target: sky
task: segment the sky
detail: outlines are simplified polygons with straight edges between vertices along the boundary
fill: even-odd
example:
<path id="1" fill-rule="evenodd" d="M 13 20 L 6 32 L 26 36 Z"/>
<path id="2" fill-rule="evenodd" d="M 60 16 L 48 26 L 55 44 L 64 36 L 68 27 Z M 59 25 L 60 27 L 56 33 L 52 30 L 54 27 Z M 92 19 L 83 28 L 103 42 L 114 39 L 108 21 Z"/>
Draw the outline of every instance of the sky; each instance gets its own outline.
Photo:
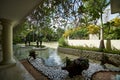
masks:
<path id="1" fill-rule="evenodd" d="M 103 22 L 105 23 L 113 19 L 119 15 L 119 13 L 111 14 L 111 6 L 109 5 L 105 10 L 103 16 Z M 100 24 L 100 20 L 99 18 L 98 24 Z"/>
<path id="2" fill-rule="evenodd" d="M 111 3 L 105 10 L 103 16 L 103 23 L 105 23 L 111 20 L 119 15 L 119 13 L 111 14 Z M 101 20 L 99 19 L 97 24 L 100 25 L 101 24 Z M 55 24 L 55 26 L 61 26 L 59 25 L 60 23 L 61 22 Z M 69 18 L 72 20 L 74 19 Z M 51 22 L 54 23 L 56 22 Z M 60 19 L 62 19 L 61 17 Z M 108 1 L 109 1 L 110 0 L 108 0 Z"/>

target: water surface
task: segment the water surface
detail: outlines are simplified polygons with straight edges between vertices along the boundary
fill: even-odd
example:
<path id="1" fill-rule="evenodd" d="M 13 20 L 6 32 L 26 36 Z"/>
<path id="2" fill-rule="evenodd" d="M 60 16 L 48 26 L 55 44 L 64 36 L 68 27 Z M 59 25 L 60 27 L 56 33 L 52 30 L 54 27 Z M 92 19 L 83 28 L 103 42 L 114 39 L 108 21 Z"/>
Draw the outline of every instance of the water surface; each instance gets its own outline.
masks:
<path id="1" fill-rule="evenodd" d="M 75 56 L 61 53 L 58 52 L 57 49 L 51 48 L 46 48 L 48 49 L 41 50 L 37 50 L 35 51 L 37 55 L 37 58 L 42 58 L 44 61 L 45 65 L 50 66 L 59 66 L 64 64 L 65 62 L 65 58 L 68 57 L 71 59 L 79 58 L 77 57 L 79 56 Z M 29 58 L 29 51 L 33 49 L 33 47 L 27 46 L 29 47 L 19 46 L 14 46 L 14 54 L 18 60 L 26 59 Z"/>

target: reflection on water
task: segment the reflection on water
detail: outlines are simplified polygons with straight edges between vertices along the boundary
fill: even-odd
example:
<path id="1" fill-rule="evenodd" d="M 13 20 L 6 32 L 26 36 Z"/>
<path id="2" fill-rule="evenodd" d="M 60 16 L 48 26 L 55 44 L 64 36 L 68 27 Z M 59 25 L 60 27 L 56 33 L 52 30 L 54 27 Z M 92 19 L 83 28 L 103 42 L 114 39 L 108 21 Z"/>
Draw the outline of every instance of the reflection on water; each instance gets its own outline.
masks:
<path id="1" fill-rule="evenodd" d="M 49 52 L 49 56 L 46 60 L 45 58 L 45 64 L 47 64 L 49 66 L 53 66 L 54 65 L 55 66 L 63 64 L 62 63 L 62 62 L 59 55 L 57 54 L 57 50 L 49 49 L 48 54 Z"/>
<path id="2" fill-rule="evenodd" d="M 38 58 L 42 58 L 44 61 L 45 65 L 50 66 L 58 66 L 63 64 L 62 59 L 64 58 L 62 57 L 58 54 L 57 49 L 47 48 L 49 49 L 43 50 L 37 50 L 36 53 Z M 33 48 L 31 47 L 14 47 L 14 55 L 20 60 L 25 59 L 29 57 L 29 51 Z"/>
<path id="3" fill-rule="evenodd" d="M 37 56 L 38 57 L 43 58 L 44 62 L 47 66 L 54 66 L 52 65 L 57 66 L 62 64 L 62 61 L 60 57 L 57 53 L 57 50 L 56 49 L 48 48 L 47 50 L 37 51 L 36 50 Z"/>

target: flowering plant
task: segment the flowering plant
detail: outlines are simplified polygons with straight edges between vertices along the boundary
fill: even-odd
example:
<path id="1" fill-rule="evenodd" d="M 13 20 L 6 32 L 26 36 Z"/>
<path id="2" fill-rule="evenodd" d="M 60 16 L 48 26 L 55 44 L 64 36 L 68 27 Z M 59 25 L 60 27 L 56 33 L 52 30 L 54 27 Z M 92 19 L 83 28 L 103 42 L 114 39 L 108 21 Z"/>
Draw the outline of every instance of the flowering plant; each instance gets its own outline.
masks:
<path id="1" fill-rule="evenodd" d="M 96 25 L 92 24 L 87 27 L 89 35 L 90 34 L 95 34 L 99 33 L 100 28 Z"/>
<path id="2" fill-rule="evenodd" d="M 120 26 L 120 18 L 116 17 L 117 18 L 114 18 L 111 22 L 113 26 L 118 27 Z"/>
<path id="3" fill-rule="evenodd" d="M 80 27 L 75 27 L 77 28 L 70 29 L 65 31 L 65 34 L 64 32 L 63 37 L 67 38 L 65 37 L 67 37 L 76 31 L 80 30 Z"/>

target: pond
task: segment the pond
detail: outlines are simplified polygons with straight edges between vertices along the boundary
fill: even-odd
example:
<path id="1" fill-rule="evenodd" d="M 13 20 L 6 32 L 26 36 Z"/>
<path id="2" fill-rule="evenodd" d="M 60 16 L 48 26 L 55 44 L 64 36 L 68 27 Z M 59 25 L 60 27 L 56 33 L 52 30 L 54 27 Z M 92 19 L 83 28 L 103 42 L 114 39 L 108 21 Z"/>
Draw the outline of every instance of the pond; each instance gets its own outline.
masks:
<path id="1" fill-rule="evenodd" d="M 78 58 L 78 56 L 76 56 L 60 53 L 56 50 L 58 49 L 50 48 L 46 48 L 48 49 L 41 50 L 37 50 L 35 51 L 37 56 L 37 58 L 42 58 L 44 61 L 45 65 L 50 66 L 62 66 L 64 64 L 65 60 L 66 57 L 70 57 L 68 58 L 73 59 Z M 17 59 L 20 60 L 29 58 L 29 51 L 33 49 L 34 48 L 29 46 L 27 47 L 26 47 L 22 46 L 24 47 L 18 46 L 14 46 L 14 54 Z"/>
<path id="2" fill-rule="evenodd" d="M 77 58 L 80 56 L 76 56 L 67 54 L 60 53 L 56 50 L 58 49 L 50 48 L 48 48 L 44 50 L 36 50 L 37 58 L 36 60 L 32 61 L 31 60 L 31 64 L 36 68 L 39 68 L 37 69 L 43 72 L 43 74 L 44 74 L 53 80 L 61 80 L 61 79 L 66 77 L 68 73 L 67 74 L 64 70 L 63 72 L 60 67 L 63 66 L 64 66 L 65 58 L 68 57 L 72 60 Z M 89 68 L 87 70 L 83 71 L 83 76 L 87 79 L 85 80 L 90 80 L 90 79 L 92 75 L 93 74 L 98 71 L 103 70 L 108 70 L 106 71 L 110 70 L 115 71 L 120 71 L 120 68 L 117 68 L 113 66 L 109 65 L 107 65 L 107 69 L 104 69 L 100 64 L 100 62 L 91 60 L 88 61 L 90 61 L 89 66 Z M 15 47 L 14 45 L 14 54 L 18 60 L 26 59 L 29 58 L 29 51 L 33 49 L 33 47 L 31 46 L 23 47 L 25 46 L 20 46 L 16 45 Z M 42 61 L 39 59 L 42 59 L 44 63 L 44 65 L 41 65 L 43 64 L 39 61 Z M 57 67 L 59 68 L 54 68 Z M 80 79 L 75 79 L 78 80 Z"/>

